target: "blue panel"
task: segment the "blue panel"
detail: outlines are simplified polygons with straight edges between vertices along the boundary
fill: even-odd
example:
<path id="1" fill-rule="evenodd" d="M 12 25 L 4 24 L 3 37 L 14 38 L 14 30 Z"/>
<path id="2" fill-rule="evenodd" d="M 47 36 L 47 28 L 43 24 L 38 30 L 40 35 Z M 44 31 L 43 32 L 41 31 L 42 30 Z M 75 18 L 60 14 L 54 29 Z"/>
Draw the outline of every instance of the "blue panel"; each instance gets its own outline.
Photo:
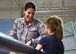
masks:
<path id="1" fill-rule="evenodd" d="M 72 21 L 66 24 L 65 23 L 63 30 L 64 28 L 63 33 L 64 31 L 63 35 L 64 35 L 63 41 L 65 48 L 65 53 L 63 54 L 76 54 L 76 20 L 74 21 Z"/>
<path id="2" fill-rule="evenodd" d="M 6 52 L 0 51 L 0 54 L 9 54 L 9 52 Z"/>
<path id="3" fill-rule="evenodd" d="M 0 20 L 0 32 L 2 32 L 6 34 L 8 34 L 10 30 L 11 30 L 13 26 L 14 20 Z M 0 54 L 10 54 L 8 52 L 0 51 Z"/>
<path id="4" fill-rule="evenodd" d="M 70 23 L 65 24 L 63 30 L 64 28 L 63 32 L 64 36 L 70 36 L 74 34 L 72 26 L 72 22 L 68 22 Z"/>
<path id="5" fill-rule="evenodd" d="M 14 20 L 0 20 L 0 32 L 2 32 L 6 34 L 8 34 L 10 30 L 11 30 L 13 26 Z"/>

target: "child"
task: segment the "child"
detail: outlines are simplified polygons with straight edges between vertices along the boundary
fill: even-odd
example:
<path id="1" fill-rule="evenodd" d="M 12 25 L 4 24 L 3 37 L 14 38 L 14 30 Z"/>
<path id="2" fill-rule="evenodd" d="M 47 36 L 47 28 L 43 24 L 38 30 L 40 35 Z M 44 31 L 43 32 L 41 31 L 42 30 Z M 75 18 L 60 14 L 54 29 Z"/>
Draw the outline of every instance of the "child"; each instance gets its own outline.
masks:
<path id="1" fill-rule="evenodd" d="M 42 38 L 41 39 L 38 44 L 36 48 L 38 50 L 44 49 L 43 50 L 44 52 L 42 53 L 47 54 L 64 54 L 64 46 L 62 41 L 63 37 L 63 32 L 62 25 L 62 21 L 58 16 L 54 15 L 55 16 L 51 16 L 45 23 L 45 30 L 47 34 L 48 35 Z"/>

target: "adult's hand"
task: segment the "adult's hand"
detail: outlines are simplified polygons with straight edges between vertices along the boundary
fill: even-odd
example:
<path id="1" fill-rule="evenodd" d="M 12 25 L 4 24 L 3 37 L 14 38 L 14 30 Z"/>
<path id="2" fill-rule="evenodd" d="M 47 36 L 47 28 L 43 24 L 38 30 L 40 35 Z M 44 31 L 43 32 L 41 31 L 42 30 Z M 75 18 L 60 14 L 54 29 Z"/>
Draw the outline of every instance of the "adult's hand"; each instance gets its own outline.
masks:
<path id="1" fill-rule="evenodd" d="M 32 42 L 31 40 L 27 42 L 26 45 L 30 46 Z"/>

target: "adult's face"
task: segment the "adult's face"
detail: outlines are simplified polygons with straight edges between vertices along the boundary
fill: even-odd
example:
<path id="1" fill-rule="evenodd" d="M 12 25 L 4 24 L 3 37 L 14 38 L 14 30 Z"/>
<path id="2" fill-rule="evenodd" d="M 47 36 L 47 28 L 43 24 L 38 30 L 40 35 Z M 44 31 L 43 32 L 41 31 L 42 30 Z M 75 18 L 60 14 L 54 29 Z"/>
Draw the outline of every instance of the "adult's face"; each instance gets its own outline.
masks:
<path id="1" fill-rule="evenodd" d="M 25 13 L 24 17 L 26 21 L 30 21 L 33 20 L 35 13 L 35 9 L 31 8 L 28 8 L 28 9 L 24 11 L 24 15 Z"/>

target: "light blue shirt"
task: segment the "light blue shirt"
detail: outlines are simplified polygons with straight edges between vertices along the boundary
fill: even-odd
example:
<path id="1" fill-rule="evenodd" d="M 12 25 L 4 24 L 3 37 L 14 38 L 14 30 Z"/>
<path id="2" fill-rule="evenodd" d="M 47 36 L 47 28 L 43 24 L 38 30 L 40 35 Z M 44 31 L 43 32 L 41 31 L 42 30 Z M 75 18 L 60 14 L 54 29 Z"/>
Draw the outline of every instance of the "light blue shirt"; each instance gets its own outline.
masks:
<path id="1" fill-rule="evenodd" d="M 25 43 L 30 40 L 33 39 L 34 39 L 33 42 L 33 44 L 38 43 L 39 39 L 43 36 L 45 36 L 44 33 L 45 33 L 44 28 L 44 23 L 43 23 L 39 20 L 35 19 L 30 23 L 29 24 L 27 27 L 25 20 L 24 22 L 24 18 L 19 18 L 15 20 L 15 23 L 12 30 L 10 31 L 9 35 L 23 42 L 24 43 Z"/>

